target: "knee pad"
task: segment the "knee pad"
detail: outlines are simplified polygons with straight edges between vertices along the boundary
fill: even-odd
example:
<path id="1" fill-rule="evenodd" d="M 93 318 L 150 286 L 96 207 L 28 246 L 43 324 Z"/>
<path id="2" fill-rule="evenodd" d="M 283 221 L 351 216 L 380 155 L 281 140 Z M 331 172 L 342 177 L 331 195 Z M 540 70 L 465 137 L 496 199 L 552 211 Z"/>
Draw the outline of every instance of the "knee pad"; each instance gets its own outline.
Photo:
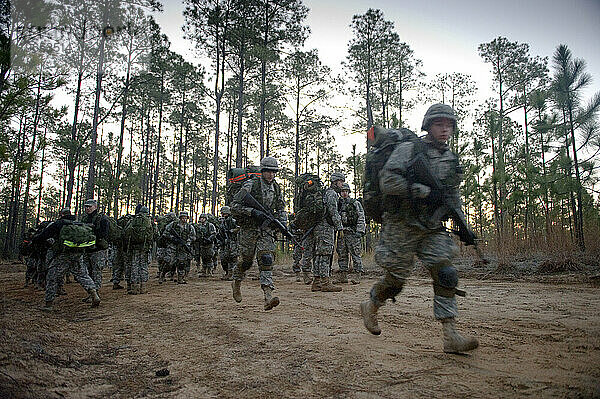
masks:
<path id="1" fill-rule="evenodd" d="M 258 262 L 259 266 L 259 270 L 263 271 L 267 271 L 272 270 L 273 261 L 273 257 L 272 254 L 268 253 L 264 253 L 259 257 Z"/>
<path id="2" fill-rule="evenodd" d="M 439 267 L 435 267 L 431 269 L 431 273 L 433 280 L 434 290 L 434 294 L 450 298 L 454 297 L 458 283 L 458 274 L 456 268 L 452 266 L 443 266 Z"/>

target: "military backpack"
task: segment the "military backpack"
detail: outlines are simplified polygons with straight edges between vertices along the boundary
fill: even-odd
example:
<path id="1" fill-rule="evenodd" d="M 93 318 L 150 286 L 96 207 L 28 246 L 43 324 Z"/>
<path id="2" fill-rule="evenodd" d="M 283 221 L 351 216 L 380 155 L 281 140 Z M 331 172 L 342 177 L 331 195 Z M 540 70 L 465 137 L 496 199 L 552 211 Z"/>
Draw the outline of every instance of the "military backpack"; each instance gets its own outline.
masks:
<path id="1" fill-rule="evenodd" d="M 296 186 L 299 188 L 298 195 L 294 200 L 294 215 L 295 213 L 294 225 L 298 228 L 305 231 L 311 228 L 321 221 L 325 217 L 326 209 L 324 197 L 325 191 L 324 186 L 317 175 L 307 173 L 300 176 L 296 179 Z"/>
<path id="2" fill-rule="evenodd" d="M 148 247 L 152 242 L 154 234 L 154 227 L 152 221 L 148 215 L 144 214 L 139 214 L 132 217 L 123 230 L 123 239 L 124 245 L 128 247 L 130 246 L 139 247 L 141 246 Z"/>
<path id="3" fill-rule="evenodd" d="M 227 173 L 227 185 L 225 201 L 225 205 L 231 205 L 234 197 L 241 188 L 244 183 L 248 180 L 256 177 L 260 177 L 261 174 L 259 168 L 255 166 L 251 166 L 244 168 L 231 168 Z"/>
<path id="4" fill-rule="evenodd" d="M 420 140 L 415 133 L 410 130 L 405 128 L 395 129 L 384 129 L 376 127 L 371 127 L 367 133 L 368 145 L 368 150 L 366 156 L 363 195 L 363 205 L 366 217 L 373 219 L 376 223 L 381 223 L 384 210 L 384 197 L 379 185 L 379 173 L 382 169 L 397 145 L 403 142 L 412 141 L 418 142 Z"/>
<path id="5" fill-rule="evenodd" d="M 68 221 L 61 229 L 59 233 L 59 243 L 62 250 L 69 251 L 81 251 L 95 246 L 96 242 L 96 238 L 93 231 L 93 225 L 86 223 L 72 221 Z"/>

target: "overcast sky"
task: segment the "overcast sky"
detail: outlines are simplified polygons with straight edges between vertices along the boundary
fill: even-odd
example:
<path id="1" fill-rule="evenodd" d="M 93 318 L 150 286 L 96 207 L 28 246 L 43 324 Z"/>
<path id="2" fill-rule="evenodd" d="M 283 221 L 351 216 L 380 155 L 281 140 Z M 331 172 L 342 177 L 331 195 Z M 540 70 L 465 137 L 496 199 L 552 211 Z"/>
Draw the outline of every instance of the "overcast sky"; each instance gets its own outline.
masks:
<path id="1" fill-rule="evenodd" d="M 479 90 L 478 98 L 482 100 L 492 95 L 490 66 L 483 62 L 477 51 L 479 44 L 488 42 L 499 36 L 530 45 L 530 54 L 551 57 L 557 46 L 562 43 L 567 44 L 575 57 L 587 60 L 587 71 L 593 76 L 593 85 L 586 93 L 586 99 L 600 90 L 600 0 L 504 0 L 500 1 L 470 0 L 445 1 L 441 0 L 372 0 L 367 2 L 359 0 L 304 0 L 310 10 L 306 23 L 311 28 L 311 34 L 305 45 L 306 49 L 317 48 L 323 62 L 339 73 L 340 63 L 345 59 L 348 42 L 352 36 L 350 25 L 353 15 L 365 13 L 368 8 L 382 9 L 386 20 L 392 21 L 402 41 L 406 42 L 414 51 L 415 57 L 422 60 L 427 79 L 434 77 L 438 73 L 450 73 L 457 72 L 470 74 L 476 82 Z M 163 0 L 164 12 L 156 17 L 163 30 L 170 38 L 173 50 L 183 55 L 190 61 L 196 60 L 190 43 L 184 40 L 181 31 L 184 20 L 182 15 L 183 7 L 181 0 Z M 417 128 L 428 105 L 421 105 L 408 115 L 409 127 Z M 365 141 L 359 134 L 347 140 L 337 140 L 343 153 L 347 154 L 351 144 L 356 141 L 360 146 Z"/>

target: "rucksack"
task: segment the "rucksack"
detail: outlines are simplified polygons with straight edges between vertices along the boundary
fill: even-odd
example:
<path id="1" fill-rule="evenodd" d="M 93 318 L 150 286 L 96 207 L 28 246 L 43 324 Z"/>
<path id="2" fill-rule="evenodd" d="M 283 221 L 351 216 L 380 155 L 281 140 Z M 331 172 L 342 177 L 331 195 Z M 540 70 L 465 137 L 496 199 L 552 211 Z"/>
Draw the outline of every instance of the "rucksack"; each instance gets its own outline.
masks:
<path id="1" fill-rule="evenodd" d="M 376 127 L 371 127 L 367 133 L 368 145 L 368 150 L 366 156 L 363 195 L 363 206 L 366 216 L 381 224 L 384 210 L 383 195 L 380 189 L 379 182 L 379 173 L 383 168 L 385 164 L 396 147 L 400 143 L 412 140 L 416 142 L 420 139 L 410 130 L 405 128 L 395 129 L 384 129 Z"/>
<path id="2" fill-rule="evenodd" d="M 142 245 L 147 246 L 152 242 L 154 234 L 154 227 L 149 216 L 145 214 L 139 214 L 132 217 L 123 230 L 123 241 L 126 246 L 132 245 L 137 246 Z"/>
<path id="3" fill-rule="evenodd" d="M 296 178 L 296 185 L 299 190 L 298 195 L 294 201 L 294 212 L 295 216 L 294 225 L 298 228 L 305 231 L 310 229 L 322 220 L 326 213 L 326 208 L 324 198 L 324 187 L 318 176 L 310 173 L 306 173 Z"/>
<path id="4" fill-rule="evenodd" d="M 96 238 L 93 231 L 93 226 L 94 225 L 80 222 L 70 221 L 61 228 L 59 235 L 59 239 L 62 249 L 67 250 L 74 251 L 86 249 L 94 246 Z"/>
<path id="5" fill-rule="evenodd" d="M 113 217 L 107 215 L 108 223 L 109 223 L 109 227 L 107 239 L 109 243 L 113 244 L 117 244 L 120 242 L 122 234 L 122 229 L 118 224 L 117 220 Z"/>
<path id="6" fill-rule="evenodd" d="M 230 206 L 233 201 L 234 197 L 241 188 L 244 183 L 249 179 L 261 176 L 260 169 L 256 166 L 249 166 L 246 168 L 231 168 L 227 173 L 227 186 L 225 200 L 225 205 Z"/>

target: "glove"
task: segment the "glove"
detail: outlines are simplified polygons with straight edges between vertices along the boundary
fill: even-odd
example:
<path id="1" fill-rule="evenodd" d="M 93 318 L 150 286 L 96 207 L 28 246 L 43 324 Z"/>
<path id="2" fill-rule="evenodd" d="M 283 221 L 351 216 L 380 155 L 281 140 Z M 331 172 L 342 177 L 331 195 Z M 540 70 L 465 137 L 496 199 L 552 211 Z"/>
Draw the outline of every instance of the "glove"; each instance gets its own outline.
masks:
<path id="1" fill-rule="evenodd" d="M 252 209 L 251 213 L 251 217 L 255 220 L 260 224 L 261 224 L 267 220 L 268 219 L 267 215 L 263 212 L 259 210 L 255 209 Z"/>
<path id="2" fill-rule="evenodd" d="M 465 228 L 461 226 L 459 229 L 458 235 L 461 241 L 465 243 L 467 245 L 475 245 L 476 241 L 477 238 L 475 234 L 467 228 Z"/>

